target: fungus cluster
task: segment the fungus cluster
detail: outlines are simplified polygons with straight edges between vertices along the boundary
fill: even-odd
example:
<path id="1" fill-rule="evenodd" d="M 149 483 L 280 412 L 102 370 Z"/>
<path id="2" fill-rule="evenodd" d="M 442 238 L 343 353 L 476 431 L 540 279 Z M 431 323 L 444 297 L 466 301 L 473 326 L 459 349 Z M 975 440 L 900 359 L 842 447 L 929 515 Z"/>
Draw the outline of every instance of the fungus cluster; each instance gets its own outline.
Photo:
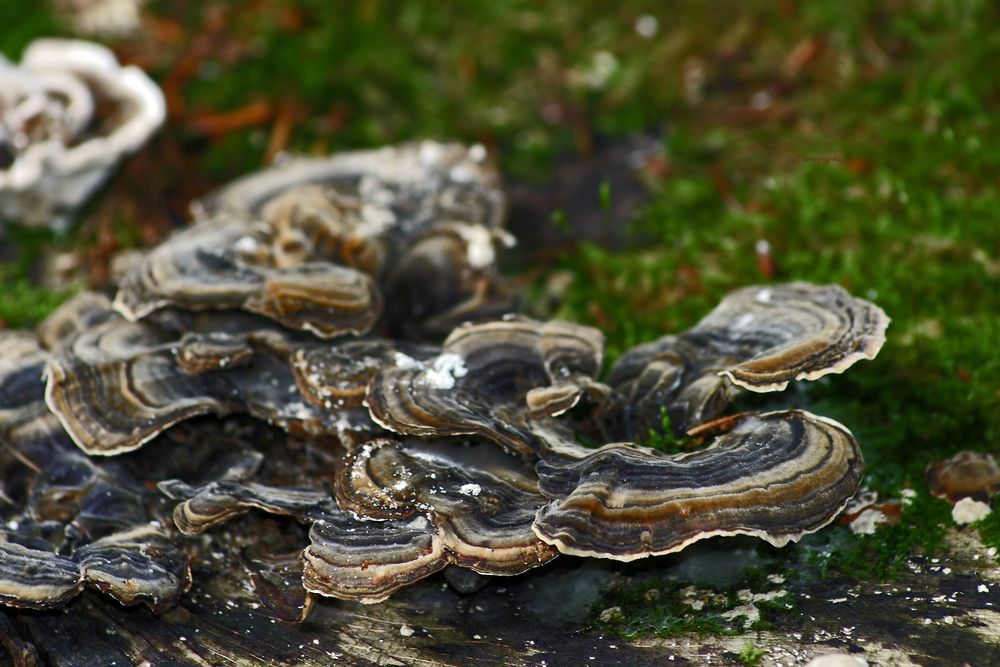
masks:
<path id="1" fill-rule="evenodd" d="M 636 347 L 602 376 L 603 336 L 588 326 L 516 316 L 517 294 L 496 270 L 497 248 L 512 241 L 502 227 L 504 206 L 496 175 L 481 148 L 425 143 L 297 161 L 244 178 L 201 203 L 194 222 L 148 253 L 122 281 L 113 299 L 85 293 L 64 304 L 34 333 L 7 333 L 0 337 L 0 519 L 0 601 L 36 609 L 61 605 L 85 585 L 158 609 L 176 600 L 190 585 L 189 563 L 204 547 L 184 535 L 215 534 L 227 522 L 258 522 L 235 543 L 263 602 L 281 619 L 302 620 L 318 595 L 370 603 L 446 567 L 489 575 L 516 575 L 563 554 L 626 560 L 674 552 L 698 540 L 721 535 L 752 535 L 780 547 L 830 523 L 857 490 L 863 469 L 859 447 L 845 426 L 799 409 L 725 415 L 739 390 L 770 392 L 836 372 L 879 352 L 889 320 L 879 308 L 836 287 L 797 283 L 746 288 L 732 293 L 692 329 Z M 672 456 L 637 443 L 665 410 L 675 429 L 706 444 Z M 282 436 L 255 440 L 231 435 L 247 418 L 267 422 Z"/>

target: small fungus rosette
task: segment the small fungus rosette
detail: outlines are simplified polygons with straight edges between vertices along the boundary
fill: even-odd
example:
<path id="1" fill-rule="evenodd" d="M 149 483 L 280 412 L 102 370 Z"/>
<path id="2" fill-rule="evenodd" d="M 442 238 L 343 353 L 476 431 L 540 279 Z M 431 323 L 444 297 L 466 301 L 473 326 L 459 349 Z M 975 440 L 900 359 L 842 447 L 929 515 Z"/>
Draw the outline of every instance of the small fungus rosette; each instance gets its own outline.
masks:
<path id="1" fill-rule="evenodd" d="M 47 38 L 31 42 L 17 66 L 0 57 L 0 219 L 35 226 L 65 227 L 74 211 L 105 181 L 121 158 L 141 148 L 165 120 L 166 106 L 161 90 L 140 70 L 133 66 L 121 66 L 110 51 L 98 44 L 83 41 Z"/>
<path id="2" fill-rule="evenodd" d="M 74 441 L 89 455 L 112 455 L 134 450 L 175 424 L 199 415 L 247 413 L 296 433 L 320 435 L 351 427 L 345 416 L 316 406 L 301 395 L 288 356 L 321 343 L 312 340 L 300 341 L 294 332 L 240 314 L 203 318 L 183 335 L 149 321 L 130 322 L 115 314 L 57 346 L 45 368 L 47 403 Z"/>
<path id="3" fill-rule="evenodd" d="M 388 430 L 405 435 L 432 436 L 479 435 L 511 451 L 530 456 L 539 454 L 537 438 L 531 431 L 536 419 L 561 414 L 575 405 L 585 393 L 604 394 L 604 387 L 595 380 L 600 370 L 603 351 L 603 336 L 596 329 L 559 321 L 541 322 L 514 316 L 497 321 L 459 327 L 445 340 L 440 354 L 423 362 L 399 356 L 394 365 L 382 367 L 369 386 L 367 402 L 373 419 Z"/>

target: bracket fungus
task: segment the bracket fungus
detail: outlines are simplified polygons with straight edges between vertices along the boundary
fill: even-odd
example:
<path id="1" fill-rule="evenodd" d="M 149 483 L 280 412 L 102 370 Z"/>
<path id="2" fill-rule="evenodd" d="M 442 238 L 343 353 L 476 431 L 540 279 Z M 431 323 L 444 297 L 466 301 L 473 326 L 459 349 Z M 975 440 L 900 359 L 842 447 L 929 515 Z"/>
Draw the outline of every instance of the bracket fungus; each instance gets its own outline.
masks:
<path id="1" fill-rule="evenodd" d="M 43 403 L 42 369 L 48 356 L 32 336 L 16 333 L 0 333 L 0 459 L 4 476 L 0 515 L 6 527 L 0 531 L 0 603 L 42 610 L 63 605 L 87 586 L 107 593 L 124 604 L 144 603 L 155 610 L 163 610 L 173 605 L 191 585 L 188 555 L 157 512 L 159 498 L 119 466 L 102 466 L 83 455 L 68 438 Z"/>
<path id="2" fill-rule="evenodd" d="M 852 435 L 839 423 L 798 410 L 744 416 L 718 437 L 705 449 L 671 456 L 626 444 L 609 444 L 579 459 L 540 461 L 537 467 L 541 492 L 553 500 L 539 511 L 535 524 L 536 533 L 563 553 L 628 560 L 678 551 L 697 540 L 724 535 L 752 535 L 780 548 L 830 523 L 840 513 L 861 482 L 861 453 Z"/>
<path id="3" fill-rule="evenodd" d="M 600 370 L 604 339 L 596 329 L 557 321 L 544 323 L 512 317 L 503 320 L 459 327 L 445 340 L 440 354 L 424 363 L 403 356 L 379 370 L 369 386 L 367 402 L 373 419 L 388 430 L 407 435 L 434 436 L 479 435 L 513 451 L 537 456 L 539 448 L 531 431 L 533 416 L 554 416 L 571 408 L 588 389 L 603 394 L 603 387 L 593 379 Z"/>
<path id="4" fill-rule="evenodd" d="M 497 174 L 485 161 L 483 148 L 425 142 L 392 148 L 343 154 L 324 160 L 297 160 L 243 179 L 210 198 L 200 207 L 202 219 L 155 248 L 121 283 L 114 305 L 127 319 L 138 320 L 168 305 L 192 310 L 240 308 L 266 316 L 285 326 L 327 337 L 368 332 L 382 313 L 382 301 L 389 303 L 383 325 L 391 333 L 412 335 L 445 330 L 463 321 L 503 312 L 512 306 L 515 297 L 496 271 L 494 246 L 510 239 L 500 226 L 504 201 L 496 186 Z"/>
<path id="5" fill-rule="evenodd" d="M 152 251 L 124 280 L 114 305 L 128 320 L 137 321 L 167 306 L 196 310 L 240 309 L 261 315 L 290 328 L 307 330 L 324 338 L 348 333 L 361 334 L 371 328 L 381 311 L 380 296 L 370 278 L 354 268 L 327 263 L 299 263 L 291 266 L 273 267 L 254 256 L 259 243 L 250 233 L 252 226 L 246 219 L 210 219 L 181 231 Z"/>
<path id="6" fill-rule="evenodd" d="M 113 54 L 102 45 L 78 40 L 38 39 L 29 45 L 17 67 L 0 57 L 0 220 L 18 221 L 28 225 L 64 227 L 71 214 L 102 184 L 123 157 L 139 149 L 162 124 L 166 114 L 165 98 L 155 84 L 137 67 L 120 65 Z"/>
<path id="7" fill-rule="evenodd" d="M 609 444 L 594 452 L 572 441 L 554 418 L 594 384 L 600 361 L 600 338 L 596 331 L 575 325 L 514 320 L 463 327 L 446 340 L 440 360 L 452 356 L 451 367 L 463 369 L 439 381 L 436 362 L 383 368 L 369 387 L 369 405 L 373 418 L 386 429 L 410 435 L 447 436 L 476 433 L 514 451 L 537 457 L 536 471 L 542 493 L 551 501 L 539 510 L 534 529 L 542 539 L 557 546 L 561 552 L 626 560 L 679 550 L 693 541 L 716 535 L 753 534 L 779 547 L 831 522 L 854 493 L 861 480 L 861 453 L 846 427 L 798 410 L 743 417 L 709 447 L 697 452 L 670 456 L 628 443 Z M 572 398 L 555 401 L 555 411 L 532 410 L 532 397 L 551 393 Z M 830 354 L 824 363 L 840 364 L 844 355 Z M 695 373 L 688 381 L 698 384 L 706 375 Z M 673 386 L 683 395 L 685 388 L 681 379 Z M 801 292 L 806 286 L 790 286 Z"/>
<path id="8" fill-rule="evenodd" d="M 57 346 L 45 369 L 47 381 L 46 402 L 81 449 L 91 455 L 111 455 L 134 450 L 177 422 L 208 412 L 219 416 L 243 411 L 296 432 L 320 434 L 336 430 L 337 416 L 304 401 L 298 390 L 287 357 L 291 349 L 290 332 L 270 328 L 267 323 L 249 322 L 246 330 L 204 332 L 197 329 L 178 335 L 148 321 L 130 322 L 115 316 Z M 229 317 L 229 328 L 240 319 Z"/>
<path id="9" fill-rule="evenodd" d="M 693 328 L 676 335 L 669 335 L 630 350 L 620 358 L 610 372 L 607 381 L 614 391 L 604 421 L 611 437 L 637 439 L 661 424 L 661 411 L 665 409 L 678 436 L 696 425 L 721 417 L 740 388 L 756 392 L 783 391 L 791 381 L 814 380 L 829 374 L 842 372 L 859 360 L 874 358 L 884 342 L 889 319 L 881 309 L 867 301 L 853 297 L 837 285 L 788 284 L 747 287 L 731 293 Z"/>
<path id="10" fill-rule="evenodd" d="M 303 621 L 318 595 L 370 603 L 444 568 L 479 575 L 516 575 L 565 554 L 625 560 L 674 552 L 709 536 L 752 535 L 780 547 L 828 524 L 854 495 L 862 475 L 861 449 L 845 426 L 798 409 L 724 416 L 738 390 L 778 392 L 791 383 L 838 372 L 879 352 L 889 320 L 879 308 L 836 287 L 794 283 L 737 289 L 693 328 L 628 350 L 602 379 L 603 335 L 594 328 L 561 321 L 541 322 L 514 313 L 517 296 L 495 267 L 497 246 L 507 243 L 498 178 L 481 148 L 426 142 L 318 159 L 294 160 L 242 179 L 202 201 L 194 223 L 149 252 L 123 279 L 114 300 L 84 294 L 63 305 L 33 334 L 5 334 L 0 340 L 0 496 L 7 528 L 0 540 L 0 601 L 43 608 L 62 605 L 87 582 L 127 602 L 141 600 L 159 610 L 187 589 L 187 562 L 207 549 L 235 548 L 265 606 L 283 620 Z M 636 442 L 659 422 L 664 409 L 676 430 L 709 441 L 703 448 L 670 455 Z M 240 413 L 272 436 L 244 438 L 239 446 L 199 432 L 235 423 Z M 36 557 L 47 576 L 29 586 L 26 562 Z M 116 490 L 105 504 L 92 494 L 114 482 Z M 122 592 L 125 581 L 137 583 L 132 598 Z M 171 453 L 189 446 L 191 458 Z"/>
<path id="11" fill-rule="evenodd" d="M 178 480 L 163 481 L 159 487 L 169 496 L 183 501 L 174 510 L 174 521 L 182 532 L 195 535 L 252 510 L 292 517 L 310 526 L 309 544 L 302 549 L 303 584 L 310 592 L 368 603 L 383 601 L 391 592 L 453 564 L 491 575 L 517 574 L 556 557 L 556 551 L 539 540 L 531 530 L 536 507 L 543 502 L 529 467 L 487 445 L 404 443 L 383 440 L 369 442 L 346 456 L 340 463 L 336 499 L 320 488 L 275 487 L 243 478 L 255 471 L 244 467 L 195 488 Z"/>

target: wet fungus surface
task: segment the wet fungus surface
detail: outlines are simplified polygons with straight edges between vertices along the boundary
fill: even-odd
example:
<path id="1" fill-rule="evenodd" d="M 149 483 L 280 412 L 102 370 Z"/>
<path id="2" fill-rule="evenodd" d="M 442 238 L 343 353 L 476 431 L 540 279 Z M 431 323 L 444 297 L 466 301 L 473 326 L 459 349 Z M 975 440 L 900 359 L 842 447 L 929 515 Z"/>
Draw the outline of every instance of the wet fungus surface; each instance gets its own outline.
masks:
<path id="1" fill-rule="evenodd" d="M 512 241 L 502 227 L 505 202 L 483 148 L 425 142 L 286 164 L 246 177 L 200 203 L 194 223 L 149 252 L 123 279 L 113 299 L 86 293 L 66 303 L 34 332 L 4 333 L 0 344 L 0 602 L 34 608 L 61 607 L 85 586 L 160 610 L 175 602 L 190 586 L 190 562 L 206 563 L 216 536 L 231 530 L 241 536 L 239 557 L 264 605 L 282 620 L 302 621 L 318 595 L 371 603 L 446 567 L 455 579 L 523 573 L 563 554 L 627 561 L 677 551 L 712 536 L 751 535 L 780 547 L 830 523 L 857 491 L 863 471 L 860 449 L 847 427 L 798 409 L 724 416 L 737 391 L 779 392 L 791 382 L 815 379 L 877 355 L 889 320 L 880 308 L 837 287 L 796 283 L 750 287 L 731 293 L 694 328 L 628 350 L 603 377 L 603 336 L 597 329 L 561 321 L 540 321 L 516 314 L 517 294 L 496 269 L 497 251 Z M 676 431 L 703 440 L 699 449 L 669 455 L 637 444 L 666 410 Z M 268 423 L 269 438 L 218 437 L 241 419 Z"/>
<path id="2" fill-rule="evenodd" d="M 48 356 L 33 337 L 17 332 L 0 334 L 0 463 L 3 474 L 3 527 L 0 531 L 0 601 L 13 606 L 40 609 L 62 606 L 87 586 L 105 592 L 124 604 L 144 603 L 157 611 L 172 606 L 191 584 L 188 554 L 161 512 L 162 499 L 115 462 L 104 465 L 85 456 L 66 435 L 57 419 L 44 406 L 42 372 Z"/>

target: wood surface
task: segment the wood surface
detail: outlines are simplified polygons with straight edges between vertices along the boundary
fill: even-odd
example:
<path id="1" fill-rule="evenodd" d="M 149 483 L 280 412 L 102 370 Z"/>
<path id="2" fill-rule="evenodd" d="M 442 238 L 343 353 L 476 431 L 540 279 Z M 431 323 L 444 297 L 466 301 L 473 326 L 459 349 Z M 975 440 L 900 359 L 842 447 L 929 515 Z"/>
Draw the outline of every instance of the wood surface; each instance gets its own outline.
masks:
<path id="1" fill-rule="evenodd" d="M 818 655 L 840 651 L 863 657 L 872 665 L 1000 665 L 1000 569 L 972 531 L 951 531 L 949 552 L 938 561 L 913 557 L 898 579 L 879 584 L 834 577 L 788 588 L 797 608 L 772 629 L 729 636 L 693 636 L 629 640 L 603 632 L 591 622 L 602 588 L 613 580 L 626 581 L 669 571 L 679 555 L 632 566 L 565 558 L 525 576 L 494 580 L 473 595 L 458 594 L 438 574 L 376 606 L 322 599 L 304 624 L 289 624 L 275 620 L 259 602 L 238 562 L 224 564 L 225 578 L 195 566 L 195 586 L 178 607 L 158 617 L 143 607 L 124 607 L 94 592 L 83 595 L 63 610 L 50 612 L 0 610 L 0 663 L 19 665 L 91 666 L 96 665 L 471 665 L 539 666 L 580 665 L 739 665 L 738 652 L 751 641 L 765 652 L 760 665 L 799 665 Z M 719 539 L 710 548 L 724 552 L 731 543 Z"/>

